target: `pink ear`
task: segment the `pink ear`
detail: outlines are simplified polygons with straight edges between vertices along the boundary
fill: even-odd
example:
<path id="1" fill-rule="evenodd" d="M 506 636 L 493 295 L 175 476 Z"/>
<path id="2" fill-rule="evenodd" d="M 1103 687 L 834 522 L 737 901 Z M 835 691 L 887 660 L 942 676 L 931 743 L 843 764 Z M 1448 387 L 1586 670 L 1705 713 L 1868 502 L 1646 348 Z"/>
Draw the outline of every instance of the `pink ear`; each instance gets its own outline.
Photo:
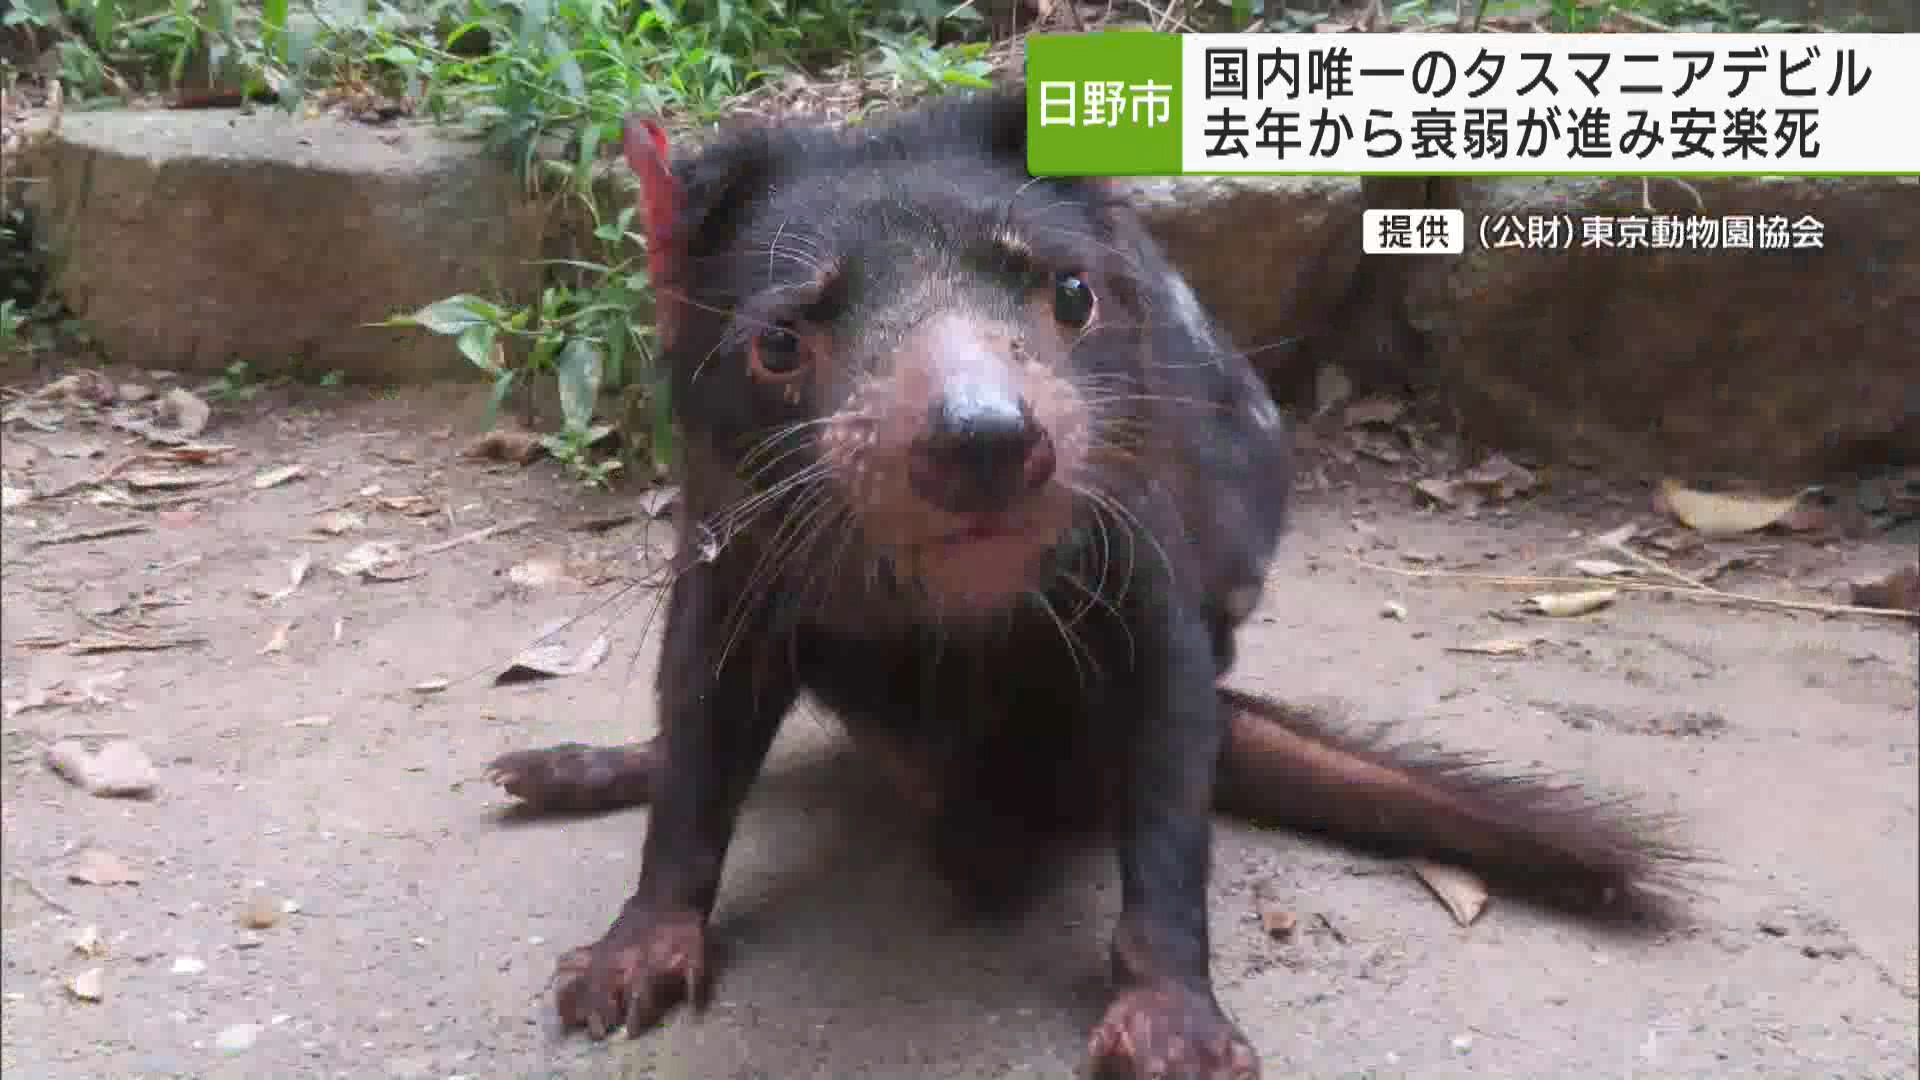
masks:
<path id="1" fill-rule="evenodd" d="M 675 226 L 680 210 L 680 191 L 670 169 L 669 146 L 666 131 L 657 121 L 635 115 L 627 117 L 623 125 L 623 148 L 625 159 L 641 185 L 641 200 L 648 245 L 650 277 L 655 290 L 657 330 L 663 346 L 669 346 L 677 323 L 678 303 L 668 297 L 675 290 L 679 264 Z"/>

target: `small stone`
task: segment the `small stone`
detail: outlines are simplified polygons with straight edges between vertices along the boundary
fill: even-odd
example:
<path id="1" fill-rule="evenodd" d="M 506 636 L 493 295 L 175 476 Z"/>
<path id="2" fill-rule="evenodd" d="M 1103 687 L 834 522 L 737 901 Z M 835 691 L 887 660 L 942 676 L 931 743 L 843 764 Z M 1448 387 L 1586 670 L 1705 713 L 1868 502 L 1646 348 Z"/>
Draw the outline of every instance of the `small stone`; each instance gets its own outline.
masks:
<path id="1" fill-rule="evenodd" d="M 1297 927 L 1297 917 L 1293 912 L 1273 906 L 1263 906 L 1259 912 L 1260 920 L 1265 931 L 1272 937 L 1279 940 L 1287 940 L 1292 937 Z"/>
<path id="2" fill-rule="evenodd" d="M 236 1024 L 223 1029 L 216 1038 L 216 1047 L 224 1053 L 235 1054 L 248 1050 L 256 1043 L 262 1027 L 256 1024 Z"/>
<path id="3" fill-rule="evenodd" d="M 243 908 L 240 920 L 241 924 L 249 929 L 260 930 L 271 928 L 279 923 L 283 914 L 281 902 L 266 891 L 254 891 L 249 896 Z"/>

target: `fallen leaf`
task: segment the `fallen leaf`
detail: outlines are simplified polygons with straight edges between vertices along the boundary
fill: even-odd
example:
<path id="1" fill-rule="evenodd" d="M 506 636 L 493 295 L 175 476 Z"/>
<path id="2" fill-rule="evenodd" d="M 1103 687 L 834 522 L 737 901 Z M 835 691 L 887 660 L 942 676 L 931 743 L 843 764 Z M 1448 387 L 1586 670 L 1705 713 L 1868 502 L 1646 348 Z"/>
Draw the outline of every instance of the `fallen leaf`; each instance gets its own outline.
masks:
<path id="1" fill-rule="evenodd" d="M 294 728 L 320 728 L 329 726 L 333 723 L 331 717 L 324 715 L 311 715 L 290 720 L 286 722 L 286 726 Z"/>
<path id="2" fill-rule="evenodd" d="M 1443 903 L 1461 926 L 1470 926 L 1484 910 L 1489 897 L 1485 886 L 1477 877 L 1466 870 L 1421 859 L 1413 859 L 1408 862 L 1415 873 Z"/>
<path id="3" fill-rule="evenodd" d="M 1381 398 L 1368 398 L 1348 404 L 1343 413 L 1343 425 L 1349 428 L 1365 426 L 1391 426 L 1404 412 L 1407 405 L 1403 401 Z"/>
<path id="4" fill-rule="evenodd" d="M 107 947 L 97 926 L 90 924 L 77 931 L 68 941 L 75 953 L 91 958 L 97 958 L 105 955 Z"/>
<path id="5" fill-rule="evenodd" d="M 1491 455 L 1480 464 L 1459 477 L 1459 483 L 1479 490 L 1498 500 L 1507 500 L 1530 490 L 1538 483 L 1533 472 L 1497 453 Z"/>
<path id="6" fill-rule="evenodd" d="M 1450 652 L 1492 656 L 1514 656 L 1529 653 L 1536 645 L 1546 642 L 1546 638 L 1495 638 L 1460 646 L 1447 646 L 1446 651 Z"/>
<path id="7" fill-rule="evenodd" d="M 203 643 L 205 639 L 194 636 L 162 637 L 135 637 L 130 635 L 114 633 L 104 633 L 89 636 L 72 641 L 69 647 L 73 653 L 90 654 L 124 651 L 159 651 Z"/>
<path id="8" fill-rule="evenodd" d="M 307 470 L 305 465 L 296 463 L 264 471 L 255 476 L 252 485 L 256 490 L 263 490 L 280 485 L 306 474 Z"/>
<path id="9" fill-rule="evenodd" d="M 1618 596 L 1618 589 L 1602 589 L 1570 593 L 1534 595 L 1523 602 L 1525 609 L 1533 613 L 1556 617 L 1569 617 L 1590 613 L 1608 605 Z"/>
<path id="10" fill-rule="evenodd" d="M 258 650 L 257 655 L 277 654 L 284 651 L 289 643 L 291 630 L 294 624 L 290 622 L 283 622 L 276 627 L 266 643 Z"/>
<path id="11" fill-rule="evenodd" d="M 680 493 L 677 486 L 661 486 L 650 489 L 639 496 L 638 505 L 641 512 L 650 519 L 659 520 L 669 516 L 678 504 Z"/>
<path id="12" fill-rule="evenodd" d="M 183 388 L 176 387 L 169 390 L 161 399 L 158 414 L 162 422 L 173 428 L 176 435 L 190 439 L 199 435 L 205 428 L 211 416 L 211 408 L 197 396 Z"/>
<path id="13" fill-rule="evenodd" d="M 1584 559 L 1573 562 L 1574 569 L 1582 575 L 1598 578 L 1606 578 L 1630 576 L 1638 572 L 1635 568 L 1608 560 L 1598 559 Z"/>
<path id="14" fill-rule="evenodd" d="M 548 558 L 536 558 L 516 565 L 509 569 L 507 576 L 512 583 L 527 588 L 538 588 L 555 584 L 567 578 L 566 570 L 560 560 Z"/>
<path id="15" fill-rule="evenodd" d="M 310 570 L 313 560 L 311 553 L 303 553 L 290 564 L 287 585 L 275 590 L 267 590 L 256 587 L 255 594 L 271 603 L 276 603 L 292 595 L 305 580 Z"/>
<path id="16" fill-rule="evenodd" d="M 37 548 L 102 539 L 147 532 L 151 527 L 141 522 L 121 522 L 106 525 L 76 528 L 52 534 L 36 539 L 32 546 Z"/>
<path id="17" fill-rule="evenodd" d="M 365 522 L 364 516 L 351 511 L 341 510 L 324 514 L 315 525 L 316 529 L 324 534 L 338 536 L 362 527 Z"/>
<path id="18" fill-rule="evenodd" d="M 104 994 L 104 969 L 100 967 L 93 967 L 74 976 L 66 985 L 68 992 L 74 997 L 82 1001 L 95 1002 L 102 1001 Z"/>
<path id="19" fill-rule="evenodd" d="M 562 645 L 535 646 L 520 653 L 508 668 L 495 677 L 494 685 L 502 685 L 530 681 L 541 678 L 574 676 L 592 669 L 605 659 L 611 644 L 603 634 L 595 637 L 585 648 L 576 653 Z"/>
<path id="20" fill-rule="evenodd" d="M 1780 521 L 1797 506 L 1805 491 L 1788 496 L 1775 497 L 1704 492 L 1689 489 L 1672 479 L 1662 480 L 1661 495 L 1672 514 L 1684 524 L 1703 535 L 1720 536 L 1758 531 Z"/>
<path id="21" fill-rule="evenodd" d="M 397 564 L 381 564 L 366 569 L 360 576 L 362 581 L 374 583 L 406 581 L 421 576 L 427 572 L 426 566 L 417 565 L 403 566 Z"/>
<path id="22" fill-rule="evenodd" d="M 232 479 L 232 474 L 228 472 L 190 472 L 182 470 L 148 470 L 132 470 L 124 478 L 128 487 L 137 490 L 172 490 L 204 486 Z"/>
<path id="23" fill-rule="evenodd" d="M 195 975 L 203 973 L 206 969 L 205 963 L 196 957 L 183 955 L 175 958 L 171 966 L 171 972 L 175 974 Z"/>
<path id="24" fill-rule="evenodd" d="M 359 576 L 374 568 L 399 561 L 404 557 L 406 552 L 403 546 L 394 542 L 379 541 L 360 544 L 349 551 L 332 569 L 344 576 Z"/>
<path id="25" fill-rule="evenodd" d="M 132 741 L 115 739 L 96 751 L 89 751 L 81 740 L 65 738 L 46 750 L 46 763 L 57 774 L 92 794 L 102 797 L 144 797 L 151 794 L 157 786 L 157 772 L 149 757 Z"/>
<path id="26" fill-rule="evenodd" d="M 193 443 L 171 447 L 156 455 L 161 459 L 199 465 L 211 464 L 223 458 L 236 448 L 231 444 L 205 444 Z"/>
<path id="27" fill-rule="evenodd" d="M 436 678 L 420 682 L 411 687 L 412 691 L 419 694 L 430 694 L 442 692 L 448 688 L 450 684 L 448 680 L 443 678 Z"/>
<path id="28" fill-rule="evenodd" d="M 1436 478 L 1423 478 L 1415 482 L 1414 487 L 1417 492 L 1436 505 L 1451 508 L 1458 503 L 1458 494 L 1455 486 L 1452 482 Z"/>
<path id="29" fill-rule="evenodd" d="M 96 848 L 88 848 L 79 854 L 67 872 L 68 880 L 74 883 L 101 886 L 111 886 L 125 884 L 138 884 L 141 880 L 140 875 L 129 867 L 121 858 L 109 852 Z"/>
<path id="30" fill-rule="evenodd" d="M 1622 548 L 1635 538 L 1638 532 L 1638 526 L 1630 521 L 1594 538 L 1594 546 L 1602 548 Z"/>
<path id="31" fill-rule="evenodd" d="M 437 512 L 438 508 L 429 498 L 419 495 L 382 497 L 379 501 L 379 505 L 386 509 L 412 516 L 426 516 Z"/>

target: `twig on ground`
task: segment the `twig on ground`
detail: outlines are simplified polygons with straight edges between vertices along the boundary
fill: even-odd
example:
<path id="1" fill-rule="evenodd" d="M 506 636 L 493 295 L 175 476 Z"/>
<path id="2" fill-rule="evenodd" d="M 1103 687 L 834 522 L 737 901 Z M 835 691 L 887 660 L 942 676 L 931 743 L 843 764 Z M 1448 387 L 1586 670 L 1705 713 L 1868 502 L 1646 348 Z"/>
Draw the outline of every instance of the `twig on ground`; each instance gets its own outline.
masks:
<path id="1" fill-rule="evenodd" d="M 536 522 L 536 518 L 529 516 L 481 528 L 451 539 L 424 546 L 411 553 L 414 557 L 438 554 L 454 548 L 520 529 Z"/>
<path id="2" fill-rule="evenodd" d="M 1636 592 L 1658 592 L 1720 604 L 1753 606 L 1831 615 L 1863 615 L 1920 621 L 1920 613 L 1902 610 L 1826 602 L 1804 601 L 1757 596 L 1720 590 L 1707 586 L 1618 581 L 1610 581 L 1607 587 Z M 1349 556 L 1355 562 L 1369 569 L 1409 578 L 1464 581 L 1496 586 L 1526 588 L 1570 587 L 1592 588 L 1592 579 L 1559 576 L 1525 575 L 1505 575 L 1437 569 L 1410 569 L 1388 566 Z"/>

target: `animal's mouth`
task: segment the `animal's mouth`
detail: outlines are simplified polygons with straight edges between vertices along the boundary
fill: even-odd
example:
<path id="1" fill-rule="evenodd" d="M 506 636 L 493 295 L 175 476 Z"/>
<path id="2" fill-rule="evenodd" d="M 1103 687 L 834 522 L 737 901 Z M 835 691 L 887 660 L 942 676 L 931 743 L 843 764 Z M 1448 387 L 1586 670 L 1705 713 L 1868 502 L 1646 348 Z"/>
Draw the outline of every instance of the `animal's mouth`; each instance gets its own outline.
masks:
<path id="1" fill-rule="evenodd" d="M 983 514 L 972 516 L 958 527 L 938 537 L 936 542 L 942 546 L 961 546 L 1023 537 L 1031 531 L 1009 516 L 1001 514 Z"/>

